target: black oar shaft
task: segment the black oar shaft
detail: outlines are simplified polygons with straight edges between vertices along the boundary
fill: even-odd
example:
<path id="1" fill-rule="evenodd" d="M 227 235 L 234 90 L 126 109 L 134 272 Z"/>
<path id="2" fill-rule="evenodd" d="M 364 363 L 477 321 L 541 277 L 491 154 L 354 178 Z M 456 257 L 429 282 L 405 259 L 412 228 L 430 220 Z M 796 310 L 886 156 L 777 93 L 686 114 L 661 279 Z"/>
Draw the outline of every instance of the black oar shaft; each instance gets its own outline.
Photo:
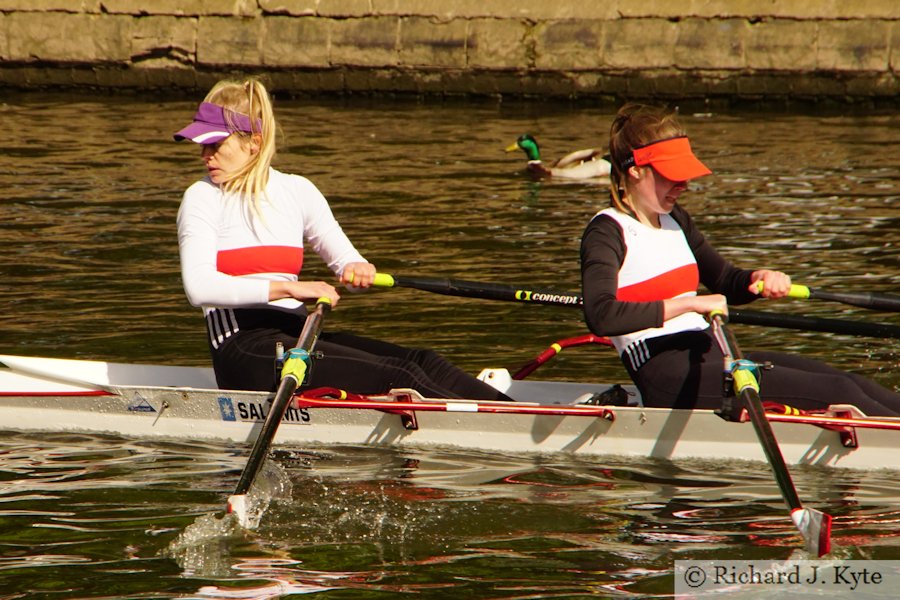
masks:
<path id="1" fill-rule="evenodd" d="M 392 276 L 380 273 L 389 283 L 382 282 L 376 277 L 376 285 L 387 287 L 402 287 L 453 296 L 557 306 L 583 307 L 581 294 L 503 284 L 479 282 L 443 278 Z M 856 321 L 807 317 L 731 309 L 729 318 L 733 323 L 861 336 L 900 339 L 900 326 Z"/>
<path id="2" fill-rule="evenodd" d="M 871 337 L 900 339 L 900 326 L 888 324 L 801 316 L 743 310 L 731 308 L 729 312 L 729 319 L 734 323 L 821 332 Z"/>
<path id="3" fill-rule="evenodd" d="M 247 462 L 234 492 L 235 496 L 245 495 L 249 490 L 262 466 L 280 424 L 298 386 L 302 383 L 297 376 L 289 373 L 284 376 L 281 381 L 268 413 L 252 449 Z M 330 308 L 330 303 L 320 300 L 307 318 L 295 348 L 306 352 L 311 353 L 321 332 L 324 316 Z"/>
<path id="4" fill-rule="evenodd" d="M 831 292 L 809 288 L 809 298 L 830 301 L 876 310 L 895 312 L 900 312 L 900 296 L 885 294 L 877 294 L 868 292 L 850 293 L 843 293 Z"/>
<path id="5" fill-rule="evenodd" d="M 765 415 L 765 411 L 758 390 L 758 382 L 749 365 L 741 364 L 743 356 L 736 341 L 724 324 L 725 320 L 724 315 L 714 313 L 711 319 L 714 336 L 724 356 L 726 372 L 732 374 L 735 393 L 744 400 L 747 411 L 764 453 L 773 471 L 776 481 L 783 497 L 791 512 L 791 517 L 804 539 L 806 547 L 818 556 L 826 554 L 830 549 L 830 533 L 832 517 L 820 511 L 803 507 L 770 423 Z"/>
<path id="6" fill-rule="evenodd" d="M 772 468 L 777 483 L 788 506 L 792 511 L 801 508 L 802 504 L 775 437 L 771 425 L 765 415 L 761 399 L 757 392 L 751 388 L 745 388 L 741 394 L 746 406 L 747 411 L 759 439 L 765 455 Z"/>
<path id="7" fill-rule="evenodd" d="M 453 296 L 479 298 L 483 299 L 565 306 L 577 306 L 581 305 L 582 300 L 580 295 L 546 290 L 533 290 L 526 287 L 519 287 L 512 285 L 468 281 L 464 280 L 403 276 L 405 277 L 393 277 L 394 285 L 404 287 Z"/>
<path id="8" fill-rule="evenodd" d="M 778 484 L 784 498 L 791 510 L 803 508 L 785 461 L 779 447 L 770 423 L 765 416 L 764 408 L 758 392 L 752 385 L 743 385 L 740 377 L 735 372 L 734 385 L 735 391 L 744 401 L 749 416 L 759 439 L 765 455 L 772 468 Z M 715 336 L 725 357 L 727 364 L 744 359 L 742 353 L 731 333 L 724 327 L 722 315 L 715 315 L 712 320 L 712 324 Z M 754 377 L 751 373 L 746 377 Z"/>

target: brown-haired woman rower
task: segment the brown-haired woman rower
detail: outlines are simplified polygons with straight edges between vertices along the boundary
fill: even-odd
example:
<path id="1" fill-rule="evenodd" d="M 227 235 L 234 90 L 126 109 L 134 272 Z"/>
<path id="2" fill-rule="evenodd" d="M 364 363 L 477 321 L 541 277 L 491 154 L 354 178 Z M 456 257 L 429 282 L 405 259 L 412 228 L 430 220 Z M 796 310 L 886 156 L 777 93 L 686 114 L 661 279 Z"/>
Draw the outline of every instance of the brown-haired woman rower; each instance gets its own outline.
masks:
<path id="1" fill-rule="evenodd" d="M 693 153 L 687 136 L 673 111 L 632 103 L 619 110 L 611 127 L 609 145 L 612 166 L 610 206 L 596 214 L 584 232 L 580 249 L 585 319 L 592 333 L 610 336 L 628 372 L 641 393 L 646 407 L 719 408 L 722 404 L 723 356 L 704 317 L 715 310 L 727 313 L 727 304 L 746 304 L 761 295 L 773 298 L 785 297 L 792 280 L 781 271 L 739 269 L 723 258 L 707 241 L 677 199 L 688 189 L 688 181 L 712 173 Z M 782 353 L 751 352 L 746 359 L 775 366 L 761 375 L 761 398 L 807 410 L 823 409 L 834 403 L 853 403 L 869 415 L 900 416 L 900 395 L 863 377 L 838 370 L 818 361 Z M 700 283 L 713 293 L 709 295 L 696 294 Z"/>

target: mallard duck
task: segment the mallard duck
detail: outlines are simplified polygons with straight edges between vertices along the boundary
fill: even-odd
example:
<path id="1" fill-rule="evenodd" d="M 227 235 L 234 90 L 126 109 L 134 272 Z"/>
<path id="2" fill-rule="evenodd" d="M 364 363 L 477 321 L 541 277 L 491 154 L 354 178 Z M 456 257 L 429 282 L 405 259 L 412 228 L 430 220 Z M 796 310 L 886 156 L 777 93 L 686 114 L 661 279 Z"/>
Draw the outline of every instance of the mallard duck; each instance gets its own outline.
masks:
<path id="1" fill-rule="evenodd" d="M 539 145 L 533 136 L 529 134 L 522 134 L 515 143 L 506 148 L 507 153 L 520 149 L 524 151 L 528 159 L 527 167 L 530 172 L 546 177 L 573 179 L 585 179 L 608 178 L 610 173 L 611 167 L 610 163 L 602 157 L 604 153 L 601 149 L 593 148 L 585 149 L 572 152 L 557 160 L 546 165 L 541 159 Z"/>

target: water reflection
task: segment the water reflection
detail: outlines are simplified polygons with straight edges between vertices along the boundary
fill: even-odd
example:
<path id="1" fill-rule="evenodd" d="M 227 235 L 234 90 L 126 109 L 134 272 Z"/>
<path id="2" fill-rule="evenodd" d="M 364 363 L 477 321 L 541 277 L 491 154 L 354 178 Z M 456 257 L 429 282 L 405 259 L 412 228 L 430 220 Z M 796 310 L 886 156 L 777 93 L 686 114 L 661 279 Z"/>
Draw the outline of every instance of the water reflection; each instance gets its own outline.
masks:
<path id="1" fill-rule="evenodd" d="M 216 521 L 244 460 L 231 446 L 137 441 L 94 435 L 7 435 L 0 449 L 4 484 L 0 489 L 0 577 L 6 589 L 36 592 L 51 572 L 69 596 L 94 597 L 119 588 L 118 597 L 143 597 L 152 592 L 170 597 L 265 597 L 330 589 L 390 593 L 467 594 L 490 598 L 499 589 L 541 595 L 586 593 L 606 588 L 653 597 L 670 585 L 674 558 L 711 556 L 788 558 L 800 544 L 767 466 L 761 463 L 611 459 L 602 461 L 561 456 L 522 456 L 458 451 L 343 447 L 280 448 L 267 476 L 280 488 L 255 532 L 215 526 L 217 533 L 185 546 L 184 535 L 199 524 Z M 835 558 L 896 559 L 900 499 L 895 474 L 803 467 L 793 471 L 799 490 L 814 506 L 835 515 Z"/>

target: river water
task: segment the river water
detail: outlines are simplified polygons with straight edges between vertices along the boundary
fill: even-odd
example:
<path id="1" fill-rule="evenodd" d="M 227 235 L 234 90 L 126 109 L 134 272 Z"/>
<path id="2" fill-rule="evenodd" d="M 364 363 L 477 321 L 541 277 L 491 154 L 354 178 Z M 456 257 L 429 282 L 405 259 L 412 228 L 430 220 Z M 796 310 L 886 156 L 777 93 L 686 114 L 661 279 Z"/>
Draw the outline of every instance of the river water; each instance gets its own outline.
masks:
<path id="1" fill-rule="evenodd" d="M 266 598 L 308 593 L 333 598 L 414 596 L 443 598 L 664 597 L 672 594 L 674 560 L 710 558 L 785 558 L 796 555 L 798 540 L 766 464 L 735 462 L 713 463 L 482 454 L 450 450 L 281 447 L 268 468 L 273 500 L 256 532 L 234 531 L 201 544 L 185 544 L 183 533 L 222 507 L 243 465 L 247 448 L 239 445 L 131 440 L 106 436 L 6 433 L 0 439 L 0 595 L 4 598 Z M 202 317 L 185 300 L 179 278 L 174 221 L 182 190 L 203 173 L 196 145 L 171 142 L 171 133 L 190 120 L 196 100 L 56 94 L 1 96 L 0 175 L 0 349 L 1 353 L 187 365 L 208 364 Z M 443 276 L 579 291 L 579 237 L 591 215 L 605 205 L 606 187 L 599 183 L 534 182 L 524 171 L 524 155 L 502 150 L 525 130 L 537 136 L 548 159 L 585 146 L 602 145 L 614 108 L 533 102 L 415 101 L 382 99 L 308 100 L 276 99 L 284 135 L 276 165 L 306 175 L 319 186 L 356 246 L 383 271 L 401 275 Z M 696 182 L 682 200 L 719 251 L 740 265 L 781 268 L 802 283 L 825 289 L 896 293 L 900 287 L 900 117 L 877 113 L 684 111 L 695 150 L 716 174 Z M 485 366 L 519 367 L 556 340 L 585 333 L 578 310 L 454 298 L 401 289 L 344 296 L 328 326 L 437 349 L 473 373 Z M 900 486 L 895 473 L 799 468 L 792 471 L 802 499 L 834 516 L 838 559 L 900 559 Z M 900 390 L 897 341 L 734 325 L 743 348 L 773 348 L 812 355 Z M 550 379 L 622 381 L 627 378 L 617 358 L 606 348 L 572 348 L 537 372 Z M 900 324 L 895 315 L 821 302 L 760 301 L 753 310 Z M 310 277 L 328 276 L 313 256 L 304 268 Z"/>

